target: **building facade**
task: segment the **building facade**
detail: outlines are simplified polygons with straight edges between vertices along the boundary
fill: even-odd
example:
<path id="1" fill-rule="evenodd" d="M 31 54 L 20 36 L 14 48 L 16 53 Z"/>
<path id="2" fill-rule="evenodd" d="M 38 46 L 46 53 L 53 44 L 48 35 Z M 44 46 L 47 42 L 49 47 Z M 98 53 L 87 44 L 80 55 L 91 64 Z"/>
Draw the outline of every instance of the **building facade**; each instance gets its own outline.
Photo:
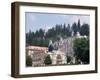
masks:
<path id="1" fill-rule="evenodd" d="M 43 66 L 44 64 L 44 58 L 47 54 L 48 48 L 46 47 L 32 46 L 27 46 L 26 49 L 26 56 L 30 56 L 32 60 L 32 66 Z"/>
<path id="2" fill-rule="evenodd" d="M 67 64 L 71 64 L 71 63 L 75 64 L 75 59 L 73 47 L 73 41 L 77 38 L 82 38 L 86 36 L 80 36 L 80 35 L 77 31 L 77 35 L 76 36 L 72 36 L 64 39 L 61 37 L 60 36 L 60 40 L 56 41 L 53 43 L 51 39 L 48 46 L 49 47 L 45 47 L 33 46 L 27 46 L 26 49 L 26 55 L 30 56 L 32 59 L 32 66 L 45 66 L 44 61 L 47 55 L 51 55 L 50 56 L 52 63 L 51 65 L 56 65 Z M 68 57 L 72 58 L 71 59 L 70 62 L 68 62 Z"/>

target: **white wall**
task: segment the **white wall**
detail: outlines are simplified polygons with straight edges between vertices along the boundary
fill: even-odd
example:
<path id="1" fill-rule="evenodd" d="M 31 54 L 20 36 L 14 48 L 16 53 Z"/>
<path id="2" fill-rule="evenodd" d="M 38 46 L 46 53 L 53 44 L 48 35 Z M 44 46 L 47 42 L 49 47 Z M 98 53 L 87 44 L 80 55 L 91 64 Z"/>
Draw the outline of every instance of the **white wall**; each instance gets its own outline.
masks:
<path id="1" fill-rule="evenodd" d="M 1 1 L 0 4 L 0 80 L 16 80 L 16 79 L 11 77 L 10 74 L 11 74 L 10 72 L 11 68 L 10 70 L 11 66 L 11 2 L 14 1 L 16 0 L 14 0 L 0 0 Z M 98 59 L 99 57 L 98 61 L 99 73 L 95 74 L 85 74 L 71 75 L 57 76 L 45 77 L 31 78 L 27 78 L 17 79 L 20 80 L 34 80 L 32 79 L 37 80 L 48 80 L 46 79 L 51 80 L 52 78 L 52 80 L 56 79 L 54 80 L 100 80 L 100 63 L 99 65 L 100 57 L 100 49 L 98 52 Z M 83 5 L 95 6 L 95 5 L 99 7 L 99 8 L 100 10 L 100 6 L 99 6 L 100 4 L 99 0 L 17 0 L 15 1 L 30 1 L 37 2 L 48 3 L 46 2 L 50 3 L 65 4 Z M 100 26 L 99 28 L 100 24 L 99 22 L 98 28 L 98 32 L 100 35 Z M 99 19 L 98 22 L 100 21 L 100 12 L 99 10 L 98 16 Z M 98 42 L 99 40 L 98 45 L 100 42 L 100 37 L 98 37 Z M 100 48 L 100 45 L 99 46 Z"/>

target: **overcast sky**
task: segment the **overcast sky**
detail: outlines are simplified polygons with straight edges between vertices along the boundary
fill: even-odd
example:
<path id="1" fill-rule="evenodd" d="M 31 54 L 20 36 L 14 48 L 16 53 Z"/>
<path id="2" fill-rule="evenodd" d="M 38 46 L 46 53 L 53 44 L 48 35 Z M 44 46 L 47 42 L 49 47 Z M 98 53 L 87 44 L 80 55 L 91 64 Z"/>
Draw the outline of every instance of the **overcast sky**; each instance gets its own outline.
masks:
<path id="1" fill-rule="evenodd" d="M 83 15 L 85 14 L 80 15 L 74 14 L 58 14 L 44 13 L 38 13 L 30 12 L 26 12 L 25 15 L 25 29 L 26 33 L 30 31 L 28 30 L 34 31 L 35 33 L 35 31 L 40 29 L 41 28 L 45 30 L 46 31 L 50 28 L 55 26 L 57 24 L 64 24 L 65 22 L 66 26 L 68 24 L 72 25 L 74 22 L 78 22 L 79 18 L 80 20 L 81 25 L 84 23 L 90 24 L 90 16 L 88 15 Z"/>

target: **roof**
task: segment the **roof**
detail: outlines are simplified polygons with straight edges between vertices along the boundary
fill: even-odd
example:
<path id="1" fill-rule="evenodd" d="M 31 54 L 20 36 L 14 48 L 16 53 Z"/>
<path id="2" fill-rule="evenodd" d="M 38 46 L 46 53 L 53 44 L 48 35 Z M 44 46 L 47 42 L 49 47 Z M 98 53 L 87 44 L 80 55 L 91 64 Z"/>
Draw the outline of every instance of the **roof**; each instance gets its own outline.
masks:
<path id="1" fill-rule="evenodd" d="M 36 46 L 27 46 L 26 49 L 35 50 L 40 50 L 45 51 L 43 50 L 48 50 L 48 47 L 44 47 Z"/>

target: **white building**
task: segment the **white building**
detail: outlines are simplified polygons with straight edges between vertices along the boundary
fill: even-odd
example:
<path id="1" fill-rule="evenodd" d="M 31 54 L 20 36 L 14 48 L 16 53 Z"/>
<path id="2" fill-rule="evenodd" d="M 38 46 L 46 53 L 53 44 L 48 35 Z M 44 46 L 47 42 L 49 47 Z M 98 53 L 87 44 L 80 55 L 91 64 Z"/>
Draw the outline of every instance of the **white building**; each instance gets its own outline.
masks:
<path id="1" fill-rule="evenodd" d="M 64 53 L 65 52 L 63 52 L 59 50 L 55 50 L 51 52 L 46 53 L 50 55 L 52 61 L 52 65 L 65 64 L 66 64 L 66 57 Z"/>
<path id="2" fill-rule="evenodd" d="M 55 42 L 54 45 L 55 46 L 57 46 L 58 50 L 55 52 L 54 53 L 55 58 L 54 56 L 56 62 L 57 60 L 57 53 L 59 53 L 59 55 L 60 55 L 62 60 L 62 64 L 67 63 L 68 65 L 67 60 L 68 55 L 70 58 L 71 56 L 71 61 L 74 65 L 75 61 L 75 59 L 73 47 L 73 41 L 77 38 L 88 38 L 85 36 L 81 36 L 79 32 L 77 32 L 76 36 L 73 36 L 73 32 L 72 31 L 72 36 L 65 39 L 60 38 L 60 40 Z"/>

